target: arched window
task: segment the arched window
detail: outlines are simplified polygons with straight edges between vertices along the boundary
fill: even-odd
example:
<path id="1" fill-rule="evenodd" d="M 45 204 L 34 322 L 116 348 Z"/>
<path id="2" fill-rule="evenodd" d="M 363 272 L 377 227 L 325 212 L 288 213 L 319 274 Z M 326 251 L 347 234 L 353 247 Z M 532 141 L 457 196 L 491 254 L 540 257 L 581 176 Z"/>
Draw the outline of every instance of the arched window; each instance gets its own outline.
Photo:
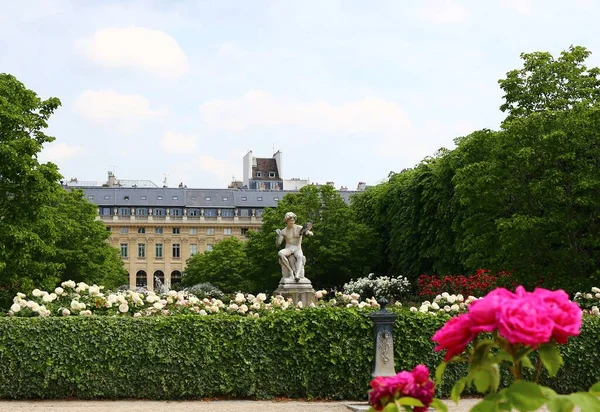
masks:
<path id="1" fill-rule="evenodd" d="M 136 287 L 146 287 L 147 285 L 147 275 L 145 271 L 141 270 L 139 270 L 136 274 Z"/>
<path id="2" fill-rule="evenodd" d="M 174 285 L 181 282 L 182 278 L 182 275 L 180 271 L 176 270 L 171 273 L 171 285 Z"/>

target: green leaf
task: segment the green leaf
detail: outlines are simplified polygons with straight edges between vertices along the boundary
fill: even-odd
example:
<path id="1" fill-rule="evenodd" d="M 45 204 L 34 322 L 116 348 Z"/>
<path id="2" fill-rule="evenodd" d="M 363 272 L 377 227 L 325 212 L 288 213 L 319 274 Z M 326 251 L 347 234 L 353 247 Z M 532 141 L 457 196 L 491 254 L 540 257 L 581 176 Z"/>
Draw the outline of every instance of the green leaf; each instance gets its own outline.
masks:
<path id="1" fill-rule="evenodd" d="M 495 392 L 498 390 L 500 383 L 500 372 L 498 363 L 494 363 L 490 365 L 490 387 L 491 391 Z"/>
<path id="2" fill-rule="evenodd" d="M 465 388 L 467 380 L 467 378 L 463 378 L 459 380 L 454 384 L 454 385 L 451 392 L 451 398 L 456 404 L 460 400 L 460 396 Z"/>
<path id="3" fill-rule="evenodd" d="M 574 408 L 575 405 L 573 403 L 567 396 L 556 396 L 556 397 L 549 399 L 547 403 L 547 406 L 550 412 L 571 412 Z"/>
<path id="4" fill-rule="evenodd" d="M 596 396 L 600 396 L 600 382 L 597 382 L 599 383 L 595 383 L 590 389 L 589 392 Z"/>
<path id="5" fill-rule="evenodd" d="M 520 362 L 523 367 L 531 369 L 535 369 L 529 357 L 525 356 L 526 357 L 521 358 Z"/>
<path id="6" fill-rule="evenodd" d="M 474 383 L 477 391 L 481 393 L 485 393 L 489 389 L 491 381 L 489 369 L 481 369 L 473 373 Z"/>
<path id="7" fill-rule="evenodd" d="M 422 407 L 424 406 L 422 402 L 418 399 L 411 397 L 402 397 L 396 400 L 396 401 L 399 405 L 414 406 L 418 406 Z"/>
<path id="8" fill-rule="evenodd" d="M 491 400 L 485 399 L 478 403 L 470 409 L 470 412 L 495 412 L 499 411 L 499 408 L 498 401 L 494 400 Z"/>
<path id="9" fill-rule="evenodd" d="M 440 363 L 436 369 L 435 376 L 435 381 L 436 385 L 440 385 L 442 381 L 443 375 L 445 371 L 447 364 L 448 363 L 444 361 Z"/>
<path id="10" fill-rule="evenodd" d="M 383 409 L 383 412 L 401 412 L 402 410 L 400 406 L 393 402 L 389 402 Z"/>
<path id="11" fill-rule="evenodd" d="M 442 400 L 435 398 L 434 398 L 430 405 L 430 407 L 434 408 L 437 411 L 443 412 L 447 412 L 448 411 L 448 407 L 447 406 Z"/>
<path id="12" fill-rule="evenodd" d="M 526 381 L 518 380 L 509 387 L 507 388 L 505 393 L 512 406 L 523 412 L 538 410 L 547 400 L 541 390 L 540 386 L 534 383 Z"/>
<path id="13" fill-rule="evenodd" d="M 575 405 L 579 406 L 582 412 L 596 412 L 600 411 L 600 400 L 595 396 L 587 392 L 579 392 L 568 395 L 568 397 Z"/>
<path id="14" fill-rule="evenodd" d="M 554 377 L 558 372 L 562 364 L 564 363 L 562 357 L 555 344 L 545 344 L 538 347 L 538 352 L 541 360 L 543 364 L 548 371 L 550 377 Z"/>

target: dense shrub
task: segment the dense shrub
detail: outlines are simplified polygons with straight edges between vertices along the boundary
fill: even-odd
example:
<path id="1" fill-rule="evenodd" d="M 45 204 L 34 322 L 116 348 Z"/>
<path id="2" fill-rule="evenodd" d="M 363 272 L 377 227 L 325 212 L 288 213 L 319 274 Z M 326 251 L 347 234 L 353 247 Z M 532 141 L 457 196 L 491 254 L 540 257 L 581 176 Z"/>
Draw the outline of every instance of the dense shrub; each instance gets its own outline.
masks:
<path id="1" fill-rule="evenodd" d="M 374 351 L 372 324 L 368 316 L 370 309 L 347 308 L 313 308 L 300 311 L 277 311 L 256 319 L 221 313 L 210 316 L 185 315 L 166 317 L 66 317 L 0 318 L 0 360 L 3 370 L 0 380 L 0 398 L 127 398 L 172 399 L 209 397 L 266 398 L 281 396 L 295 398 L 366 399 Z M 441 359 L 441 354 L 433 352 L 432 335 L 449 318 L 444 315 L 435 316 L 399 310 L 395 326 L 395 350 L 396 370 L 410 369 L 420 362 L 434 369 Z M 594 356 L 600 331 L 600 317 L 586 317 L 581 336 L 573 339 L 562 349 L 566 364 L 556 378 L 544 382 L 560 392 L 584 390 L 600 379 L 600 357 Z M 447 397 L 452 383 L 464 374 L 464 365 L 449 365 L 438 394 Z"/>

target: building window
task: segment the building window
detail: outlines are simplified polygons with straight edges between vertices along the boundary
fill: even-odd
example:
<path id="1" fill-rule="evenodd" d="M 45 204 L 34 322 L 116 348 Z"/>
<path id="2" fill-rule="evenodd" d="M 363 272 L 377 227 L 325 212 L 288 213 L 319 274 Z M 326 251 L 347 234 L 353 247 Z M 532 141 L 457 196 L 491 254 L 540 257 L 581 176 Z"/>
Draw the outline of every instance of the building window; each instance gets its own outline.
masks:
<path id="1" fill-rule="evenodd" d="M 262 177 L 262 173 L 261 172 L 257 172 L 256 175 L 256 177 Z"/>
<path id="2" fill-rule="evenodd" d="M 163 234 L 163 228 L 161 227 L 155 227 L 154 233 L 157 234 Z"/>
<path id="3" fill-rule="evenodd" d="M 172 233 L 175 234 L 180 234 L 180 228 L 178 227 L 173 227 L 172 229 Z"/>
<path id="4" fill-rule="evenodd" d="M 211 244 L 207 244 L 206 247 L 206 251 L 209 252 L 213 250 L 213 245 Z"/>
<path id="5" fill-rule="evenodd" d="M 197 228 L 190 228 L 190 234 L 193 235 L 197 235 Z"/>
<path id="6" fill-rule="evenodd" d="M 188 209 L 188 216 L 193 217 L 199 217 L 200 215 L 200 210 L 198 209 Z"/>
<path id="7" fill-rule="evenodd" d="M 138 233 L 140 234 L 144 234 L 146 233 L 145 228 L 146 227 L 139 227 L 138 229 Z"/>
<path id="8" fill-rule="evenodd" d="M 180 244 L 176 243 L 175 242 L 172 246 L 173 258 L 180 258 Z"/>
<path id="9" fill-rule="evenodd" d="M 207 235 L 214 235 L 215 233 L 215 229 L 213 228 L 207 228 Z"/>
<path id="10" fill-rule="evenodd" d="M 243 209 L 239 209 L 240 216 L 245 217 L 250 217 L 251 215 L 251 210 L 246 208 L 241 208 Z"/>
<path id="11" fill-rule="evenodd" d="M 212 199 L 209 197 L 205 197 L 205 201 L 209 201 Z"/>
<path id="12" fill-rule="evenodd" d="M 191 196 L 191 200 L 196 201 L 197 200 L 196 196 Z"/>
<path id="13" fill-rule="evenodd" d="M 106 200 L 110 200 L 110 196 L 104 196 L 105 201 Z"/>
<path id="14" fill-rule="evenodd" d="M 154 277 L 153 281 L 158 292 L 162 292 L 162 290 L 160 290 L 163 286 L 165 281 L 165 277 L 164 272 L 160 271 L 162 270 L 158 270 L 154 272 Z"/>
<path id="15" fill-rule="evenodd" d="M 221 214 L 222 217 L 234 217 L 234 209 L 222 209 Z"/>
<path id="16" fill-rule="evenodd" d="M 148 216 L 148 208 L 136 208 L 135 211 L 136 216 Z"/>
<path id="17" fill-rule="evenodd" d="M 163 200 L 163 196 L 157 196 L 157 200 Z"/>
<path id="18" fill-rule="evenodd" d="M 163 244 L 155 244 L 155 257 L 158 259 L 162 259 L 163 255 Z"/>
<path id="19" fill-rule="evenodd" d="M 275 178 L 275 173 L 273 172 L 269 172 L 269 177 L 271 178 Z"/>
<path id="20" fill-rule="evenodd" d="M 263 211 L 265 210 L 261 209 L 256 209 L 255 212 L 255 216 L 260 217 L 263 215 Z"/>
<path id="21" fill-rule="evenodd" d="M 124 196 L 124 200 L 129 200 L 129 196 Z"/>
<path id="22" fill-rule="evenodd" d="M 94 198 L 94 196 L 92 195 L 88 195 L 88 199 L 91 200 L 95 199 Z"/>
<path id="23" fill-rule="evenodd" d="M 257 201 L 261 201 L 264 199 L 261 197 L 257 197 Z"/>
<path id="24" fill-rule="evenodd" d="M 228 198 L 226 197 L 221 198 L 224 200 L 222 201 L 228 201 Z"/>
<path id="25" fill-rule="evenodd" d="M 121 253 L 121 257 L 125 259 L 128 258 L 128 244 L 126 243 L 121 243 L 120 246 Z"/>
<path id="26" fill-rule="evenodd" d="M 171 215 L 174 216 L 183 216 L 183 209 L 179 208 L 174 208 L 172 209 L 171 210 Z"/>
<path id="27" fill-rule="evenodd" d="M 107 216 L 111 215 L 111 208 L 104 207 L 100 209 L 100 214 L 103 216 Z"/>
<path id="28" fill-rule="evenodd" d="M 141 243 L 139 244 L 138 245 L 138 257 L 141 258 L 145 258 L 145 244 Z"/>
<path id="29" fill-rule="evenodd" d="M 147 285 L 147 275 L 145 271 L 141 270 L 136 273 L 136 287 L 146 287 Z"/>
<path id="30" fill-rule="evenodd" d="M 173 196 L 172 199 L 174 200 L 178 200 L 178 196 Z"/>
<path id="31" fill-rule="evenodd" d="M 248 234 L 248 228 L 241 228 L 241 234 L 245 236 Z"/>
<path id="32" fill-rule="evenodd" d="M 205 209 L 204 213 L 205 217 L 217 217 L 217 209 Z"/>
<path id="33" fill-rule="evenodd" d="M 141 196 L 141 200 L 147 200 L 147 197 L 145 196 Z"/>
<path id="34" fill-rule="evenodd" d="M 279 199 L 280 198 L 276 197 L 272 200 L 277 201 L 279 201 Z"/>
<path id="35" fill-rule="evenodd" d="M 181 282 L 182 278 L 182 275 L 180 271 L 176 270 L 171 273 L 171 285 L 173 285 Z"/>
<path id="36" fill-rule="evenodd" d="M 232 229 L 230 228 L 225 228 L 224 231 L 224 235 L 231 235 L 232 233 Z"/>
<path id="37" fill-rule="evenodd" d="M 111 232 L 111 228 L 107 226 L 106 229 L 107 232 Z"/>
<path id="38" fill-rule="evenodd" d="M 118 215 L 121 216 L 130 216 L 131 214 L 131 209 L 129 208 L 119 208 L 118 211 Z"/>
<path id="39" fill-rule="evenodd" d="M 197 244 L 190 244 L 190 256 L 192 256 L 198 253 L 198 249 Z"/>
<path id="40" fill-rule="evenodd" d="M 155 208 L 154 211 L 154 215 L 157 216 L 166 216 L 166 209 L 162 208 Z"/>
<path id="41" fill-rule="evenodd" d="M 241 198 L 242 201 L 247 201 L 247 197 L 244 196 L 242 197 Z"/>
<path id="42" fill-rule="evenodd" d="M 121 227 L 120 229 L 120 233 L 123 234 L 127 234 L 128 232 L 128 228 L 126 227 Z"/>

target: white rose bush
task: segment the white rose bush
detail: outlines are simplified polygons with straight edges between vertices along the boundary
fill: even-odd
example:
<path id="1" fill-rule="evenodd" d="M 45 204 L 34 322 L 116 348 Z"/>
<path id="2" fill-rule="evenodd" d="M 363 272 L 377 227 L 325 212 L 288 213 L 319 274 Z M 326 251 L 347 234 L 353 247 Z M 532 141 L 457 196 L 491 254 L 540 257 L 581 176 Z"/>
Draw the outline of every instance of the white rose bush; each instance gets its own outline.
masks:
<path id="1" fill-rule="evenodd" d="M 451 315 L 455 315 L 466 312 L 469 305 L 480 298 L 469 296 L 465 299 L 463 295 L 460 294 L 456 295 L 445 292 L 439 295 L 438 295 L 431 301 L 426 300 L 418 307 L 414 306 L 410 308 L 410 312 L 417 312 L 426 313 L 434 316 L 439 313 L 443 313 Z"/>
<path id="2" fill-rule="evenodd" d="M 7 316 L 22 317 L 47 316 L 131 316 L 135 317 L 160 316 L 169 316 L 183 314 L 196 314 L 202 316 L 219 313 L 234 314 L 257 318 L 265 313 L 281 310 L 297 310 L 323 307 L 370 308 L 378 308 L 379 305 L 374 298 L 361 299 L 359 294 L 345 294 L 338 292 L 329 300 L 327 290 L 316 291 L 316 302 L 304 307 L 300 301 L 297 305 L 290 299 L 286 299 L 281 296 L 273 296 L 269 298 L 264 293 L 252 294 L 236 293 L 228 304 L 219 299 L 211 298 L 199 298 L 187 291 L 169 291 L 165 293 L 156 293 L 152 291 L 137 291 L 129 290 L 112 292 L 104 290 L 103 286 L 91 285 L 81 282 L 65 281 L 52 292 L 34 289 L 29 297 L 23 293 L 18 293 L 14 298 Z"/>
<path id="3" fill-rule="evenodd" d="M 403 297 L 405 293 L 409 291 L 410 287 L 410 282 L 407 278 L 400 276 L 396 277 L 384 276 L 376 277 L 374 273 L 372 273 L 367 276 L 353 280 L 345 284 L 343 288 L 345 294 L 351 294 L 355 293 L 364 296 L 372 296 L 376 299 L 384 298 L 396 301 Z"/>

